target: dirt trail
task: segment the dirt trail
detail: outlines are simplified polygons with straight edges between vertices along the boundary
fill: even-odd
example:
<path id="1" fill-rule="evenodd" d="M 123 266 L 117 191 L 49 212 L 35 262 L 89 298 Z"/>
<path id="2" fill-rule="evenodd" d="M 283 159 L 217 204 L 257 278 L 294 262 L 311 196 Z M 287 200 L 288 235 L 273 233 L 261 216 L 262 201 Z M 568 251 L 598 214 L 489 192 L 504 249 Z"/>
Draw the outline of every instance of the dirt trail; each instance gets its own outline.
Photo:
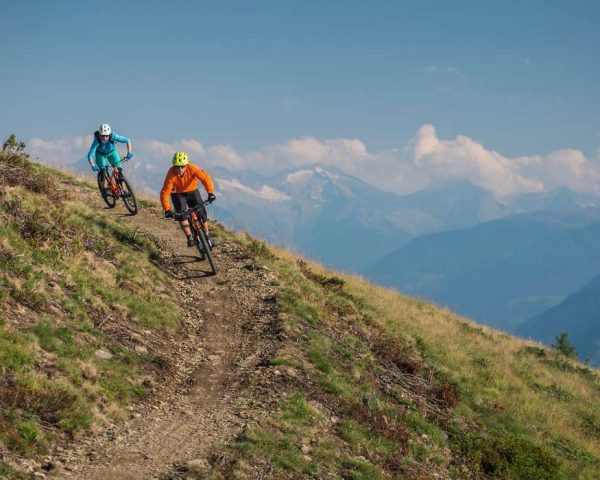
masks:
<path id="1" fill-rule="evenodd" d="M 184 320 L 172 344 L 173 372 L 163 385 L 156 386 L 153 399 L 134 408 L 124 425 L 107 429 L 95 436 L 86 439 L 74 449 L 58 452 L 57 456 L 64 464 L 57 474 L 58 478 L 97 479 L 123 479 L 184 478 L 186 470 L 207 465 L 212 448 L 219 443 L 230 440 L 259 418 L 275 401 L 270 384 L 271 369 L 262 368 L 263 362 L 277 351 L 279 341 L 278 314 L 275 299 L 277 281 L 272 273 L 254 262 L 253 258 L 238 245 L 222 239 L 215 252 L 219 273 L 215 276 L 208 276 L 208 263 L 195 261 L 195 251 L 186 247 L 184 237 L 175 222 L 170 222 L 142 207 L 136 216 L 127 218 L 140 232 L 155 237 L 161 246 L 162 254 L 161 266 L 173 276 L 174 285 L 181 293 Z M 113 210 L 103 210 L 105 215 L 123 215 L 122 204 Z"/>

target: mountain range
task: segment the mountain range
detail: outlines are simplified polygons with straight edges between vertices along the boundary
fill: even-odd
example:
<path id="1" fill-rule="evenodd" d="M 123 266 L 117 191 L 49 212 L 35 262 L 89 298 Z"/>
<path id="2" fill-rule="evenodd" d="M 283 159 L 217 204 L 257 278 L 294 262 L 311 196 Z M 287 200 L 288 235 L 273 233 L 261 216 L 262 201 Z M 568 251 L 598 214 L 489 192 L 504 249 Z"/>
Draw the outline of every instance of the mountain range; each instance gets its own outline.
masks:
<path id="1" fill-rule="evenodd" d="M 467 229 L 439 233 L 418 237 L 373 265 L 367 272 L 368 277 L 379 283 L 395 287 L 405 293 L 429 298 L 460 313 L 492 326 L 511 331 L 530 318 L 559 303 L 569 294 L 595 277 L 600 270 L 600 209 L 595 208 L 568 212 L 539 212 L 515 215 L 486 223 Z"/>
<path id="2" fill-rule="evenodd" d="M 217 187 L 218 201 L 213 206 L 216 218 L 236 229 L 246 230 L 269 241 L 286 247 L 341 270 L 362 271 L 384 256 L 419 235 L 455 228 L 464 228 L 507 215 L 511 212 L 489 192 L 468 182 L 453 183 L 403 196 L 381 190 L 335 167 L 313 166 L 266 175 L 249 170 L 233 172 L 219 167 L 210 170 Z M 147 189 L 155 191 L 161 188 L 163 177 L 146 170 L 135 173 Z"/>

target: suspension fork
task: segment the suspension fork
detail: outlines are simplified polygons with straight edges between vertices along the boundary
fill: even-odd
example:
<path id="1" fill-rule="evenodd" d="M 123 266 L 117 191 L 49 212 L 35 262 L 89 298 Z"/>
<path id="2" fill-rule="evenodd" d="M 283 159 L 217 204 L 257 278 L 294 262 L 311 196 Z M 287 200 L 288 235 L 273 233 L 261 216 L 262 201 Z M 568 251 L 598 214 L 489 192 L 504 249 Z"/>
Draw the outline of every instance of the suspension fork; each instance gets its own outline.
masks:
<path id="1" fill-rule="evenodd" d="M 190 222 L 193 223 L 193 227 L 195 228 L 198 233 L 200 229 L 203 229 L 203 226 L 201 220 L 198 215 L 198 212 L 192 212 L 192 214 L 190 217 Z"/>

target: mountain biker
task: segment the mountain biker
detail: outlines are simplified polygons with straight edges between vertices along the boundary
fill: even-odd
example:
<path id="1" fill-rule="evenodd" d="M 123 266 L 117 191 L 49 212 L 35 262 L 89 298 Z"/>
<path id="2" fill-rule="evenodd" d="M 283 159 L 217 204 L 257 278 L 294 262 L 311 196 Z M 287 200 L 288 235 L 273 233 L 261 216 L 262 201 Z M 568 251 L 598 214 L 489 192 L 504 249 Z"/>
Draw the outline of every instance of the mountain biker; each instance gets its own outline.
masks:
<path id="1" fill-rule="evenodd" d="M 108 161 L 114 167 L 118 169 L 119 175 L 122 174 L 122 166 L 118 151 L 115 144 L 118 143 L 127 143 L 127 152 L 126 159 L 129 160 L 134 156 L 131 152 L 131 143 L 130 139 L 119 135 L 111 129 L 110 125 L 106 124 L 101 124 L 98 130 L 94 132 L 94 139 L 92 144 L 88 153 L 88 160 L 94 172 L 98 172 L 98 182 L 101 187 L 103 196 L 109 195 L 105 188 L 105 175 L 103 175 L 102 169 L 107 170 L 108 166 Z"/>
<path id="2" fill-rule="evenodd" d="M 208 200 L 210 204 L 216 199 L 213 182 L 210 176 L 204 171 L 197 166 L 189 162 L 187 152 L 179 151 L 172 156 L 172 166 L 167 173 L 160 194 L 161 203 L 164 210 L 165 218 L 173 218 L 173 212 L 170 208 L 169 201 L 169 195 L 174 209 L 178 213 L 183 211 L 188 207 L 202 206 L 204 218 L 207 218 L 206 210 L 198 188 L 198 179 L 202 183 L 208 195 Z M 190 227 L 187 220 L 180 221 L 181 227 L 187 238 L 187 243 L 188 247 L 194 246 L 194 241 L 192 237 Z M 214 246 L 215 242 L 208 234 L 208 226 L 206 221 L 203 225 L 209 239 L 209 243 Z"/>

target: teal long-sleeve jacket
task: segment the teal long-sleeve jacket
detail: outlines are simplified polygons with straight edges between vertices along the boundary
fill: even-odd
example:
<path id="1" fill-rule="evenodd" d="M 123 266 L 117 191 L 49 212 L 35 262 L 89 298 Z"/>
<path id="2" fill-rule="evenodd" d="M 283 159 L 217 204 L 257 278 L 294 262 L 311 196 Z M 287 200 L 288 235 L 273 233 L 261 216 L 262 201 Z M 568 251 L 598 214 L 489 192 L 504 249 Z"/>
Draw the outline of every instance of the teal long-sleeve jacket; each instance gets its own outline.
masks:
<path id="1" fill-rule="evenodd" d="M 130 139 L 119 135 L 115 132 L 112 132 L 109 139 L 103 142 L 99 140 L 97 135 L 94 135 L 94 140 L 88 153 L 88 161 L 92 162 L 95 157 L 96 153 L 106 156 L 113 152 L 116 148 L 115 142 L 122 143 L 131 144 Z"/>

